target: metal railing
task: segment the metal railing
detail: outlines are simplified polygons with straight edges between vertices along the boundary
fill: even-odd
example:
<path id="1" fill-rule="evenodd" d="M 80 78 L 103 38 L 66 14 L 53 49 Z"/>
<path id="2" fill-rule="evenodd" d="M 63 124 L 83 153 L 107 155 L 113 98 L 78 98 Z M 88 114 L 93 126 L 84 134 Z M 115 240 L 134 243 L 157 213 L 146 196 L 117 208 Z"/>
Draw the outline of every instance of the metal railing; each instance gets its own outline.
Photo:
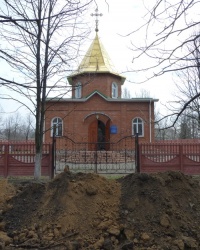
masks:
<path id="1" fill-rule="evenodd" d="M 55 172 L 62 171 L 65 167 L 69 167 L 73 171 L 79 171 L 101 173 L 132 173 L 139 170 L 138 142 L 138 135 L 130 135 L 122 138 L 116 142 L 98 142 L 94 143 L 82 142 L 76 142 L 70 138 L 66 136 L 59 138 L 53 137 L 53 147 L 55 151 L 54 158 Z"/>

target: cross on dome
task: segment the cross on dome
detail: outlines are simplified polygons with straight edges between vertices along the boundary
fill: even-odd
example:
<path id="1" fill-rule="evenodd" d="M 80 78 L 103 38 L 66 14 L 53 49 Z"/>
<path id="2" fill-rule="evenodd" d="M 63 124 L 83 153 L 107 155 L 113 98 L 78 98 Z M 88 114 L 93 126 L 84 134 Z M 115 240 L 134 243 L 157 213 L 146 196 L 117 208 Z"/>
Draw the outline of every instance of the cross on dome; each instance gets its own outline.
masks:
<path id="1" fill-rule="evenodd" d="M 96 8 L 95 12 L 97 13 L 92 13 L 91 16 L 95 16 L 96 18 L 95 23 L 96 21 L 96 26 L 95 31 L 98 32 L 99 31 L 98 26 L 98 22 L 99 22 L 98 18 L 99 16 L 103 16 L 103 14 L 102 13 L 98 13 L 98 8 Z"/>

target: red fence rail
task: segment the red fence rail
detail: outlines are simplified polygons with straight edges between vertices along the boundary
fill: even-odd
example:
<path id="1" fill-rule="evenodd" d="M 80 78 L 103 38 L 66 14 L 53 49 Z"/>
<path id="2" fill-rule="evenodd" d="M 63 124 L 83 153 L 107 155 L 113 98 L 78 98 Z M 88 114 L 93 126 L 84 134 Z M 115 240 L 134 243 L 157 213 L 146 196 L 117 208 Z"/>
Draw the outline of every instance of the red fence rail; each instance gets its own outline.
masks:
<path id="1" fill-rule="evenodd" d="M 162 172 L 171 170 L 174 171 L 180 171 L 185 174 L 198 175 L 200 174 L 200 143 L 189 143 L 185 144 L 179 143 L 175 143 L 169 142 L 171 143 L 143 143 L 139 145 L 140 172 L 152 173 L 153 172 Z"/>
<path id="2" fill-rule="evenodd" d="M 35 144 L 31 143 L 27 143 L 23 144 L 18 142 L 19 143 L 0 143 L 0 176 L 6 177 L 11 176 L 32 176 L 34 175 L 35 153 Z M 50 144 L 44 144 L 43 146 L 42 157 L 42 165 L 41 172 L 42 176 L 47 176 L 52 177 L 52 145 Z"/>

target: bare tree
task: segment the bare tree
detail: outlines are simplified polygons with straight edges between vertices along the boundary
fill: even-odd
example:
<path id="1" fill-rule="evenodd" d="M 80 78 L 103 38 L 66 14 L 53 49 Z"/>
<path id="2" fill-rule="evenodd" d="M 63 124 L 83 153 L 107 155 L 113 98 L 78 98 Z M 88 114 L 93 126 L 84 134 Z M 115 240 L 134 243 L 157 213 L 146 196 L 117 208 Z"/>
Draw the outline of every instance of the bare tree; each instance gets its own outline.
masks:
<path id="1" fill-rule="evenodd" d="M 138 46 L 133 43 L 134 60 L 145 58 L 143 61 L 144 63 L 142 68 L 131 70 L 134 71 L 149 72 L 144 80 L 145 81 L 170 72 L 184 71 L 190 68 L 197 68 L 196 60 L 193 56 L 193 54 L 198 47 L 199 50 L 199 39 L 200 35 L 199 32 L 194 34 L 194 29 L 199 30 L 199 25 L 200 23 L 198 15 L 198 11 L 200 7 L 200 2 L 196 0 L 156 0 L 156 1 L 145 2 L 150 5 L 147 9 L 147 13 L 145 17 L 145 21 L 141 27 L 129 34 L 130 36 L 135 35 L 138 30 L 143 30 L 146 35 L 143 44 Z M 172 115 L 177 117 L 172 121 L 172 126 L 177 122 L 179 117 L 188 106 L 200 96 L 200 92 L 192 94 L 194 95 L 189 98 L 184 100 L 184 105 Z M 188 51 L 187 49 L 191 44 L 195 44 L 193 50 Z M 190 64 L 188 64 L 188 60 L 190 60 Z"/>
<path id="2" fill-rule="evenodd" d="M 131 98 L 131 95 L 129 90 L 125 87 L 122 89 L 122 98 L 129 99 Z"/>
<path id="3" fill-rule="evenodd" d="M 149 91 L 145 89 L 141 89 L 139 92 L 135 92 L 135 97 L 142 98 L 150 98 L 150 96 L 151 96 Z"/>
<path id="4" fill-rule="evenodd" d="M 88 28 L 81 19 L 81 18 L 91 2 L 90 0 L 79 1 L 79 0 L 66 1 L 60 0 L 1 0 L 0 5 L 0 10 L 4 20 L 11 20 L 7 22 L 1 22 L 0 35 L 1 40 L 0 57 L 16 72 L 14 81 L 12 75 L 6 79 L 0 76 L 0 83 L 14 92 L 15 94 L 9 97 L 17 101 L 22 104 L 25 104 L 23 100 L 14 97 L 18 92 L 18 95 L 27 97 L 29 102 L 26 106 L 31 112 L 30 104 L 35 108 L 34 114 L 36 121 L 35 140 L 36 146 L 35 169 L 34 175 L 35 179 L 39 179 L 41 175 L 41 163 L 43 140 L 43 134 L 45 111 L 45 101 L 52 91 L 55 91 L 60 98 L 64 94 L 59 91 L 66 85 L 66 72 L 72 70 L 72 66 L 78 54 L 81 41 L 87 36 L 85 28 Z"/>
<path id="5" fill-rule="evenodd" d="M 158 109 L 157 111 L 156 109 L 155 114 L 155 139 L 158 140 L 172 140 L 177 139 L 177 123 L 173 128 L 169 126 L 170 122 L 169 117 L 165 119 L 162 119 L 162 117 Z"/>
<path id="6" fill-rule="evenodd" d="M 185 108 L 184 112 L 182 114 L 183 116 L 187 116 L 189 122 L 193 121 L 193 126 L 195 123 L 196 131 L 192 130 L 194 135 L 198 136 L 200 129 L 200 97 L 193 98 L 196 96 L 200 93 L 200 47 L 199 49 L 200 44 L 200 40 L 197 40 L 196 42 L 192 44 L 188 47 L 188 51 L 192 53 L 190 55 L 188 58 L 187 64 L 184 65 L 189 65 L 187 66 L 189 67 L 182 71 L 177 71 L 178 81 L 176 76 L 176 83 L 175 83 L 177 90 L 174 95 L 175 95 L 175 97 L 174 106 L 172 102 L 171 105 L 171 109 L 172 113 L 173 111 L 177 112 L 177 107 L 180 111 L 185 105 L 185 100 L 194 100 L 188 104 Z M 195 66 L 196 64 L 196 67 L 190 67 L 191 63 Z"/>
<path id="7" fill-rule="evenodd" d="M 19 129 L 21 125 L 21 118 L 19 114 L 20 113 L 16 113 L 13 115 L 9 115 L 9 116 L 5 118 L 4 123 L 3 131 L 4 137 L 8 140 L 14 140 L 18 139 L 19 131 Z"/>
<path id="8" fill-rule="evenodd" d="M 181 119 L 180 127 L 179 138 L 182 139 L 189 139 L 191 138 L 191 134 L 192 130 L 191 132 L 190 122 L 189 118 L 186 116 L 182 116 Z"/>
<path id="9" fill-rule="evenodd" d="M 12 114 L 4 118 L 1 127 L 1 133 L 3 138 L 9 140 L 27 140 L 34 137 L 34 134 L 35 128 L 33 124 L 33 121 L 31 113 L 28 114 L 24 117 L 19 114 L 20 113 L 14 113 L 16 114 Z"/>
<path id="10" fill-rule="evenodd" d="M 3 133 L 6 139 L 9 140 L 12 138 L 12 129 L 13 121 L 13 117 L 8 117 L 7 119 L 6 117 L 5 123 L 4 121 L 5 127 L 3 131 Z"/>
<path id="11" fill-rule="evenodd" d="M 21 133 L 20 133 L 22 137 L 23 138 L 27 141 L 32 138 L 34 138 L 35 134 L 35 123 L 33 117 L 34 116 L 30 113 L 29 113 L 24 117 L 24 121 L 21 126 Z"/>

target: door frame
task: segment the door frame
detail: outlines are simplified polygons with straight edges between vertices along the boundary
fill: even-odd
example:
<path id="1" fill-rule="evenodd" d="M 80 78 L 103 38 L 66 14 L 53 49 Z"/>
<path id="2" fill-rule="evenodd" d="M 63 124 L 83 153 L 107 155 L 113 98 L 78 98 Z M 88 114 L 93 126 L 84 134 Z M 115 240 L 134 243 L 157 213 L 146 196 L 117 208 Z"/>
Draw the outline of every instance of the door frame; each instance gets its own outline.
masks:
<path id="1" fill-rule="evenodd" d="M 103 142 L 99 142 L 98 139 L 98 134 L 99 122 L 103 123 L 105 127 L 104 135 L 105 141 L 103 143 L 105 144 L 105 148 L 104 146 L 103 150 L 109 150 L 110 146 L 109 144 L 110 140 L 110 119 L 107 120 L 105 124 L 101 119 L 97 119 L 96 116 L 91 122 L 88 127 L 88 149 L 92 151 L 97 150 L 98 150 L 98 144 Z"/>

